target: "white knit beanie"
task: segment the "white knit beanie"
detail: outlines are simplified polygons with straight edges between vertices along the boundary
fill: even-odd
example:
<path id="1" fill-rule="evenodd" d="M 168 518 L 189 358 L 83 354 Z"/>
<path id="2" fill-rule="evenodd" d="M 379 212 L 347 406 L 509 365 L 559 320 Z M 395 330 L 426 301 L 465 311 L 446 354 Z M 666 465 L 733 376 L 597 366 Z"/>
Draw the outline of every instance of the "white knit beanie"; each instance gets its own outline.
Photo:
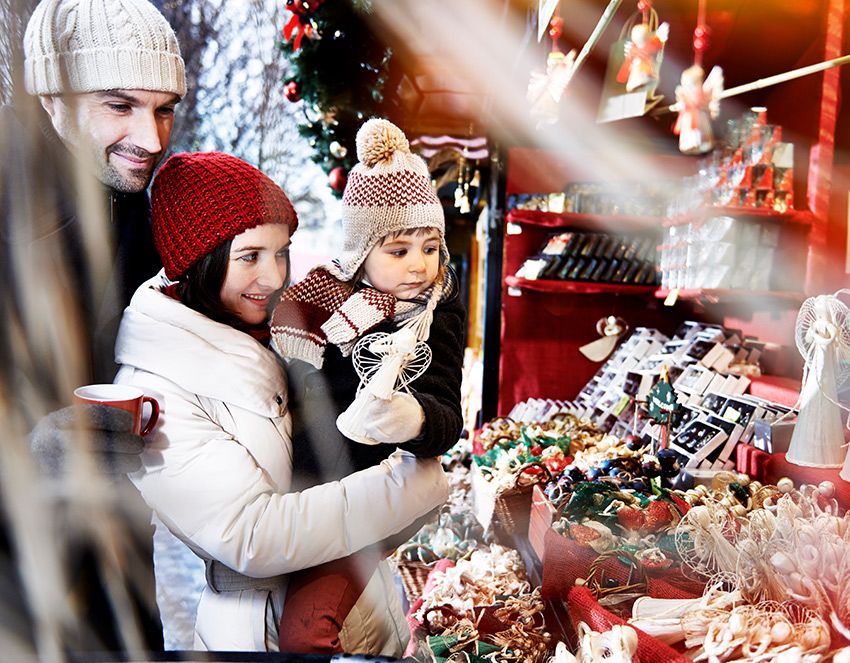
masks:
<path id="1" fill-rule="evenodd" d="M 401 129 L 387 120 L 374 118 L 367 121 L 359 130 L 356 137 L 357 154 L 359 162 L 350 172 L 342 199 L 343 249 L 341 255 L 327 270 L 343 281 L 351 280 L 371 249 L 388 234 L 402 230 L 433 227 L 439 230 L 441 242 L 441 264 L 448 264 L 449 256 L 445 240 L 445 220 L 442 206 L 434 190 L 426 164 L 419 156 L 411 153 L 408 141 Z"/>
<path id="2" fill-rule="evenodd" d="M 82 93 L 119 89 L 170 92 L 182 97 L 186 92 L 184 65 L 175 33 L 161 13 L 147 0 L 41 0 L 28 23 L 24 38 L 26 90 L 32 95 L 49 95 L 69 92 Z"/>

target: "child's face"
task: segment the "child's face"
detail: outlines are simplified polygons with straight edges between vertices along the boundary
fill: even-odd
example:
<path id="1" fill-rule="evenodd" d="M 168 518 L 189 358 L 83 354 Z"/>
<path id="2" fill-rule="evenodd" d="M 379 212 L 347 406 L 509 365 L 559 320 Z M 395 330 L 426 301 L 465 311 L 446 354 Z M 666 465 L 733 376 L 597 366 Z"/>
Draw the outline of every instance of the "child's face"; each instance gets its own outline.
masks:
<path id="1" fill-rule="evenodd" d="M 290 242 L 289 227 L 282 223 L 268 223 L 247 230 L 232 240 L 226 274 L 220 294 L 222 304 L 245 323 L 251 325 L 261 324 L 267 320 L 269 306 L 275 303 L 276 296 L 282 288 L 288 277 L 289 261 L 288 255 Z"/>
<path id="2" fill-rule="evenodd" d="M 383 241 L 372 248 L 364 263 L 365 274 L 370 283 L 378 290 L 393 295 L 399 299 L 413 299 L 433 284 L 438 274 L 440 263 L 440 235 L 436 229 L 429 229 L 420 233 L 385 237 Z"/>

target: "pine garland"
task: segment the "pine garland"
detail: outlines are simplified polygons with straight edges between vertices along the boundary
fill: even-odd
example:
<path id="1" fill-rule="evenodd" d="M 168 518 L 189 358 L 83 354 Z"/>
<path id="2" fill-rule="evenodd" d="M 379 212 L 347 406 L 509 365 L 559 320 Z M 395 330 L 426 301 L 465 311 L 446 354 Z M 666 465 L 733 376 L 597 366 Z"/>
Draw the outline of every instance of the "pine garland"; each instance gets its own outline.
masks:
<path id="1" fill-rule="evenodd" d="M 293 50 L 294 39 L 287 42 L 282 37 L 278 45 L 287 55 L 292 67 L 292 76 L 283 85 L 294 79 L 304 108 L 305 120 L 299 127 L 300 134 L 308 139 L 315 152 L 313 159 L 327 173 L 340 166 L 347 173 L 356 163 L 355 135 L 362 122 L 372 116 L 392 116 L 392 111 L 398 104 L 394 91 L 397 87 L 398 75 L 394 66 L 392 50 L 373 33 L 367 20 L 370 3 L 363 0 L 326 0 L 309 16 L 315 31 L 314 38 L 304 37 L 298 50 Z M 330 149 L 333 142 L 339 143 L 345 153 L 332 154 Z M 338 197 L 343 193 L 335 190 Z"/>

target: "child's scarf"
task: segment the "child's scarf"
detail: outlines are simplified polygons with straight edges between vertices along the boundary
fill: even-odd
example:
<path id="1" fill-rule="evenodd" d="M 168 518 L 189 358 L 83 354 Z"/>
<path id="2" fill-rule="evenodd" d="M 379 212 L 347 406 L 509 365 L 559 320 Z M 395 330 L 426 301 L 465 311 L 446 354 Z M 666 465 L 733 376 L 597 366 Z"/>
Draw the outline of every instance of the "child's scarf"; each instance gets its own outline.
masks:
<path id="1" fill-rule="evenodd" d="M 272 347 L 281 357 L 305 360 L 317 368 L 322 367 L 326 345 L 330 343 L 338 347 L 343 356 L 348 356 L 359 338 L 384 321 L 390 319 L 411 324 L 421 341 L 427 339 L 434 308 L 442 290 L 440 285 L 433 285 L 415 301 L 398 300 L 395 296 L 367 287 L 351 292 L 350 285 L 337 279 L 324 269 L 316 268 L 303 280 L 284 291 L 273 313 L 271 324 Z"/>

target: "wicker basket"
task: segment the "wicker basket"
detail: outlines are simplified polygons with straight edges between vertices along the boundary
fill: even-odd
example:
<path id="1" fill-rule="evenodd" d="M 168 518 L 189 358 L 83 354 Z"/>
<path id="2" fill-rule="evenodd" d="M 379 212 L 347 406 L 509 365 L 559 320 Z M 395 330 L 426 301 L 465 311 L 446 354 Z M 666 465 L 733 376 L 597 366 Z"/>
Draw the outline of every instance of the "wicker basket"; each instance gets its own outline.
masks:
<path id="1" fill-rule="evenodd" d="M 409 606 L 413 604 L 423 593 L 428 576 L 439 558 L 429 547 L 423 544 L 413 543 L 398 550 L 395 556 L 398 570 Z M 409 560 L 404 557 L 404 553 L 412 551 L 416 551 L 417 559 Z"/>
<path id="2" fill-rule="evenodd" d="M 499 493 L 496 497 L 493 522 L 494 530 L 499 537 L 509 541 L 515 534 L 526 535 L 528 531 L 533 486 L 539 483 L 545 483 L 551 480 L 551 475 L 545 465 L 538 462 L 526 464 L 515 472 L 513 485 Z M 541 469 L 538 473 L 532 474 L 527 471 L 533 467 Z"/>

